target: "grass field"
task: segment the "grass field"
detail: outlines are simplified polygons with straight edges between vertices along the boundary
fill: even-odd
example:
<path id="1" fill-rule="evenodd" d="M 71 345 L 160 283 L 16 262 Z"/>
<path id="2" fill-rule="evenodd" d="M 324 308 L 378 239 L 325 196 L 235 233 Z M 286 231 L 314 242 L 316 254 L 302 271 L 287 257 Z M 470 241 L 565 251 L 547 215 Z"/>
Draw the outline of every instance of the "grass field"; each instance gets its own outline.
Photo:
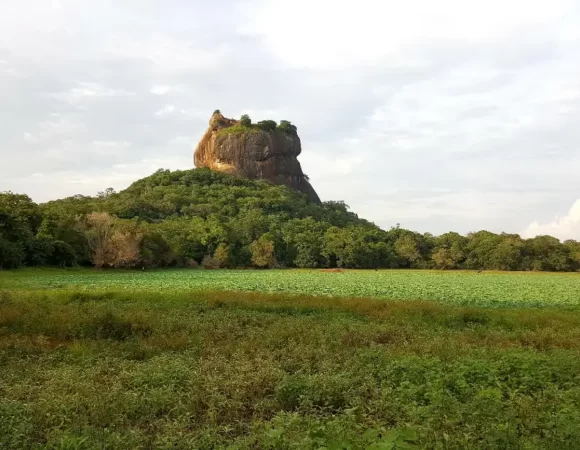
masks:
<path id="1" fill-rule="evenodd" d="M 120 290 L 165 292 L 169 291 L 214 290 L 226 291 L 306 294 L 313 295 L 372 297 L 393 300 L 421 300 L 468 306 L 504 307 L 557 307 L 580 308 L 580 274 L 486 272 L 479 274 L 473 271 L 458 272 L 397 270 L 371 271 L 347 271 L 343 273 L 331 273 L 314 270 L 215 270 L 99 271 L 84 269 L 67 270 L 31 269 L 11 272 L 0 272 L 0 287 L 19 289 L 44 289 L 53 290 L 68 289 L 121 291 Z"/>
<path id="2" fill-rule="evenodd" d="M 196 271 L 115 272 L 28 270 L 0 273 L 0 449 L 373 449 L 431 448 L 436 449 L 580 449 L 580 345 L 579 276 L 546 274 L 488 274 L 385 271 L 330 273 L 310 271 Z"/>

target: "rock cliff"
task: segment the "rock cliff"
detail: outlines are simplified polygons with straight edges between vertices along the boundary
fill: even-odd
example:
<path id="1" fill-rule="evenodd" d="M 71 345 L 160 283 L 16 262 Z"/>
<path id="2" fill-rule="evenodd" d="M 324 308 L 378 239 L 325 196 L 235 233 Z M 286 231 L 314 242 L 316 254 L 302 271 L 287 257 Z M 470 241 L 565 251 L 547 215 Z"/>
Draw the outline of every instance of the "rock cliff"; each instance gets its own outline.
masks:
<path id="1" fill-rule="evenodd" d="M 194 152 L 194 162 L 196 167 L 206 167 L 213 170 L 237 174 L 250 179 L 263 179 L 279 185 L 284 185 L 305 193 L 313 202 L 320 203 L 320 199 L 306 177 L 297 158 L 301 151 L 301 143 L 295 128 L 291 125 L 287 128 L 275 127 L 275 122 L 270 122 L 264 126 L 256 125 L 244 126 L 238 121 L 226 118 L 217 110 L 210 119 L 209 126 Z"/>

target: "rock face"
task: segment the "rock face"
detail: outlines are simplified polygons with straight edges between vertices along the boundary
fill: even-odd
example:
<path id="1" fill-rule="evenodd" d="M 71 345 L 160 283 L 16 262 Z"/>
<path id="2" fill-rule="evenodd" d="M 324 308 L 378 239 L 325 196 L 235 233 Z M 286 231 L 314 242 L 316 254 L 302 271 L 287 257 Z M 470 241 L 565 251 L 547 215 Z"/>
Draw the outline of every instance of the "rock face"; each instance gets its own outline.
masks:
<path id="1" fill-rule="evenodd" d="M 313 202 L 320 203 L 320 199 L 302 171 L 301 166 L 297 158 L 301 151 L 301 140 L 295 132 L 288 132 L 277 129 L 267 131 L 255 125 L 248 127 L 242 127 L 239 121 L 225 118 L 222 114 L 216 111 L 211 117 L 208 128 L 194 152 L 194 162 L 196 167 L 204 167 L 214 170 L 236 174 L 251 179 L 263 179 L 279 185 L 284 185 L 305 193 Z"/>

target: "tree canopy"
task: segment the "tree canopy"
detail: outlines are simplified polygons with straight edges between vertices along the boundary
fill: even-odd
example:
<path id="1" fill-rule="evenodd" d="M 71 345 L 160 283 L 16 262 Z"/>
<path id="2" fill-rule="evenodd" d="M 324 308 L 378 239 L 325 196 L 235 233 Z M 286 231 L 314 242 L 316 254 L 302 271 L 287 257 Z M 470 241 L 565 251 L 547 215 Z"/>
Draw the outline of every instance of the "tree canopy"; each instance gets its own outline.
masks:
<path id="1" fill-rule="evenodd" d="M 343 202 L 332 201 L 314 204 L 299 192 L 262 181 L 254 181 L 205 169 L 172 171 L 162 169 L 117 193 L 109 188 L 94 197 L 79 195 L 38 205 L 25 195 L 0 192 L 0 268 L 49 265 L 68 266 L 77 264 L 101 267 L 151 267 L 203 265 L 207 267 L 414 268 L 442 269 L 575 271 L 580 269 L 580 243 L 573 241 L 562 242 L 550 236 L 522 239 L 519 235 L 481 231 L 464 236 L 450 232 L 437 237 L 396 227 L 384 230 L 354 214 Z"/>

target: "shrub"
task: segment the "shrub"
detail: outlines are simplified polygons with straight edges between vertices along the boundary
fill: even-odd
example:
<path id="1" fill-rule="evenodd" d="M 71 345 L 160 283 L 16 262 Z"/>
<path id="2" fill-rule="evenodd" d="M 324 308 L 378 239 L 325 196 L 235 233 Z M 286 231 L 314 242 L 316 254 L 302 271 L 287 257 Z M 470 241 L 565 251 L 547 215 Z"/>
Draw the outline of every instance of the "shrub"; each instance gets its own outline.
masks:
<path id="1" fill-rule="evenodd" d="M 205 255 L 202 261 L 202 267 L 205 269 L 219 269 L 220 267 L 220 263 L 219 259 L 209 255 Z"/>
<path id="2" fill-rule="evenodd" d="M 276 129 L 277 128 L 277 124 L 275 121 L 271 120 L 263 120 L 265 121 L 261 121 L 257 124 L 262 130 L 267 131 L 272 131 Z"/>
<path id="3" fill-rule="evenodd" d="M 20 244 L 8 241 L 0 236 L 0 269 L 9 269 L 16 268 L 22 265 L 25 255 L 24 250 Z"/>
<path id="4" fill-rule="evenodd" d="M 251 125 L 251 120 L 248 114 L 243 114 L 240 119 L 240 124 L 245 127 L 250 127 Z"/>
<path id="5" fill-rule="evenodd" d="M 89 334 L 92 337 L 98 339 L 110 339 L 119 341 L 123 341 L 129 338 L 132 334 L 132 323 L 121 318 L 110 312 L 106 312 L 104 315 L 95 317 L 92 322 L 88 324 Z"/>
<path id="6" fill-rule="evenodd" d="M 261 128 L 257 126 L 243 126 L 240 124 L 235 124 L 237 125 L 226 127 L 228 128 L 223 128 L 219 130 L 217 135 L 220 136 L 237 135 L 242 134 L 253 133 L 257 133 L 261 132 Z"/>
<path id="7" fill-rule="evenodd" d="M 229 265 L 229 247 L 226 245 L 222 243 L 223 244 L 219 244 L 214 253 L 213 258 L 217 260 L 219 263 L 219 267 L 221 268 L 230 266 Z"/>
<path id="8" fill-rule="evenodd" d="M 261 268 L 270 267 L 274 267 L 276 264 L 274 243 L 266 237 L 262 236 L 258 240 L 254 241 L 250 244 L 250 249 L 252 256 L 252 264 L 257 267 Z"/>
<path id="9" fill-rule="evenodd" d="M 286 120 L 281 120 L 279 125 L 278 125 L 277 129 L 291 135 L 297 135 L 297 127 L 290 122 Z"/>
<path id="10" fill-rule="evenodd" d="M 74 266 L 77 261 L 77 257 L 75 252 L 72 246 L 65 242 L 57 240 L 53 242 L 53 250 L 52 254 L 49 259 L 50 264 L 55 265 L 62 267 Z"/>

